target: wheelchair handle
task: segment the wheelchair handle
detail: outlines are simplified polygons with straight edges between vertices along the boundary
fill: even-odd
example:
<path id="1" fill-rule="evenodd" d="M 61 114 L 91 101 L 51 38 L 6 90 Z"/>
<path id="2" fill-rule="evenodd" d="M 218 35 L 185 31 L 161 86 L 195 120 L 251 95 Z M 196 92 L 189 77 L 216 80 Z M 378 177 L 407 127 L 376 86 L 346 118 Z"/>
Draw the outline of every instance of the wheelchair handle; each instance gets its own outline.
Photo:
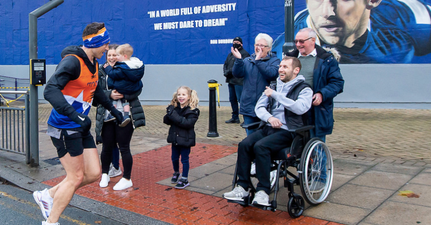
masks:
<path id="1" fill-rule="evenodd" d="M 258 128 L 261 122 L 261 121 L 257 122 L 254 122 L 249 124 L 245 124 L 241 125 L 243 127 L 241 128 L 248 129 L 253 129 Z"/>
<path id="2" fill-rule="evenodd" d="M 308 131 L 314 128 L 314 126 L 312 125 L 308 125 L 294 129 L 289 129 L 290 132 L 293 132 L 301 135 L 307 131 Z"/>

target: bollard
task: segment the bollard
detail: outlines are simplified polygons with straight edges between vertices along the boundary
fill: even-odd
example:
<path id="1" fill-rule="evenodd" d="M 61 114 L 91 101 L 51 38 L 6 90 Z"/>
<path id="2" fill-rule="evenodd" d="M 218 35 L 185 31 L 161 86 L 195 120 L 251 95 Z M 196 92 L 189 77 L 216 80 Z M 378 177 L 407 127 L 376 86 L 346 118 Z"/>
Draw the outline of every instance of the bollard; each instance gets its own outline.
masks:
<path id="1" fill-rule="evenodd" d="M 216 105 L 216 97 L 215 93 L 216 89 L 218 90 L 219 85 L 216 80 L 210 80 L 208 81 L 209 93 L 209 130 L 207 136 L 208 137 L 219 137 L 219 135 L 217 131 L 217 124 Z"/>

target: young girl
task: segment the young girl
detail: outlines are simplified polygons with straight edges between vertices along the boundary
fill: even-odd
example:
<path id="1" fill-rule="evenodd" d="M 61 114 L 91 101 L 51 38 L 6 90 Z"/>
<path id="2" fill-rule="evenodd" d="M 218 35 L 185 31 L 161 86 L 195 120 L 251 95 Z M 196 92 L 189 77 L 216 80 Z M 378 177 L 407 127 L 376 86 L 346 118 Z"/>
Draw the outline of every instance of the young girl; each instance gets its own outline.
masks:
<path id="1" fill-rule="evenodd" d="M 189 166 L 189 157 L 191 146 L 195 146 L 195 135 L 194 126 L 199 116 L 200 112 L 197 107 L 199 100 L 196 91 L 184 86 L 180 86 L 174 94 L 171 102 L 167 108 L 167 113 L 163 119 L 164 124 L 171 125 L 167 139 L 167 143 L 172 143 L 172 156 L 171 156 L 174 172 L 171 183 L 177 183 L 175 188 L 182 189 L 189 186 L 188 178 Z M 179 166 L 179 161 L 181 155 L 181 162 L 183 166 L 183 171 L 180 179 Z"/>

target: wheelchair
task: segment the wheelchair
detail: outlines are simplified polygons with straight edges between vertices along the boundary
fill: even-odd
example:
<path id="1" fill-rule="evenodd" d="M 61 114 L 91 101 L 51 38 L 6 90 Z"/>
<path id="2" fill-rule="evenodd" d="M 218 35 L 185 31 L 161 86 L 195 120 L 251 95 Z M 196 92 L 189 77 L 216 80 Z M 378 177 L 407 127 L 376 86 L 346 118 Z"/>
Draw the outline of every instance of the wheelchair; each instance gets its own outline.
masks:
<path id="1" fill-rule="evenodd" d="M 272 165 L 271 168 L 271 192 L 273 196 L 272 202 L 270 197 L 270 206 L 254 205 L 251 203 L 256 192 L 256 186 L 257 182 L 254 174 L 251 171 L 251 182 L 249 185 L 251 188 L 249 196 L 244 197 L 243 201 L 233 200 L 228 200 L 228 202 L 237 203 L 245 207 L 252 206 L 267 210 L 276 211 L 277 207 L 277 197 L 279 189 L 280 178 L 284 179 L 284 185 L 288 190 L 288 198 L 287 211 L 292 218 L 296 218 L 302 215 L 305 207 L 304 198 L 311 205 L 317 205 L 323 202 L 329 194 L 331 189 L 333 177 L 333 160 L 329 149 L 323 141 L 317 138 L 310 138 L 310 131 L 314 126 L 309 125 L 289 131 L 296 133 L 296 135 L 292 142 L 291 146 L 281 150 L 271 156 Z M 237 167 L 236 165 L 234 176 L 232 183 L 232 189 L 235 188 L 237 181 Z M 294 185 L 300 185 L 302 196 L 294 192 Z M 259 122 L 242 127 L 247 128 L 257 127 Z M 289 166 L 297 169 L 297 175 L 288 170 Z"/>

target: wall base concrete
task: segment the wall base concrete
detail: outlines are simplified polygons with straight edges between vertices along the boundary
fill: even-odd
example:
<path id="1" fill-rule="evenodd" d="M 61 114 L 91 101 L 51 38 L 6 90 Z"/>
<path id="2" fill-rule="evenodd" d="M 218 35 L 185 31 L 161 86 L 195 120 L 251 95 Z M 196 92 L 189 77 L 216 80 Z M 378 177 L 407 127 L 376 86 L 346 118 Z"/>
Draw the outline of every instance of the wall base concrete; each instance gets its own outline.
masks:
<path id="1" fill-rule="evenodd" d="M 353 108 L 374 109 L 431 109 L 431 103 L 403 103 L 383 102 L 379 103 L 375 102 L 360 102 L 362 103 L 354 102 L 349 103 L 343 102 L 335 102 L 335 107 L 338 108 Z"/>
<path id="2" fill-rule="evenodd" d="M 423 109 L 431 109 L 431 88 L 428 87 L 431 83 L 431 76 L 428 71 L 431 71 L 431 64 L 351 64 L 347 65 L 339 65 L 345 81 L 344 92 L 335 98 L 335 107 L 382 108 Z M 167 105 L 170 101 L 175 90 L 181 85 L 185 85 L 197 91 L 200 101 L 200 105 L 207 106 L 209 97 L 208 81 L 213 79 L 220 83 L 220 102 L 222 106 L 229 106 L 227 85 L 222 71 L 223 65 L 219 64 L 203 65 L 146 65 L 145 77 L 143 78 L 144 86 L 140 99 L 143 104 L 154 105 Z M 29 67 L 25 65 L 0 65 L 0 75 L 10 76 L 20 78 L 29 78 Z M 47 81 L 55 70 L 56 65 L 47 65 Z M 46 102 L 43 98 L 43 92 L 44 86 L 38 88 L 38 97 L 41 102 Z"/>

